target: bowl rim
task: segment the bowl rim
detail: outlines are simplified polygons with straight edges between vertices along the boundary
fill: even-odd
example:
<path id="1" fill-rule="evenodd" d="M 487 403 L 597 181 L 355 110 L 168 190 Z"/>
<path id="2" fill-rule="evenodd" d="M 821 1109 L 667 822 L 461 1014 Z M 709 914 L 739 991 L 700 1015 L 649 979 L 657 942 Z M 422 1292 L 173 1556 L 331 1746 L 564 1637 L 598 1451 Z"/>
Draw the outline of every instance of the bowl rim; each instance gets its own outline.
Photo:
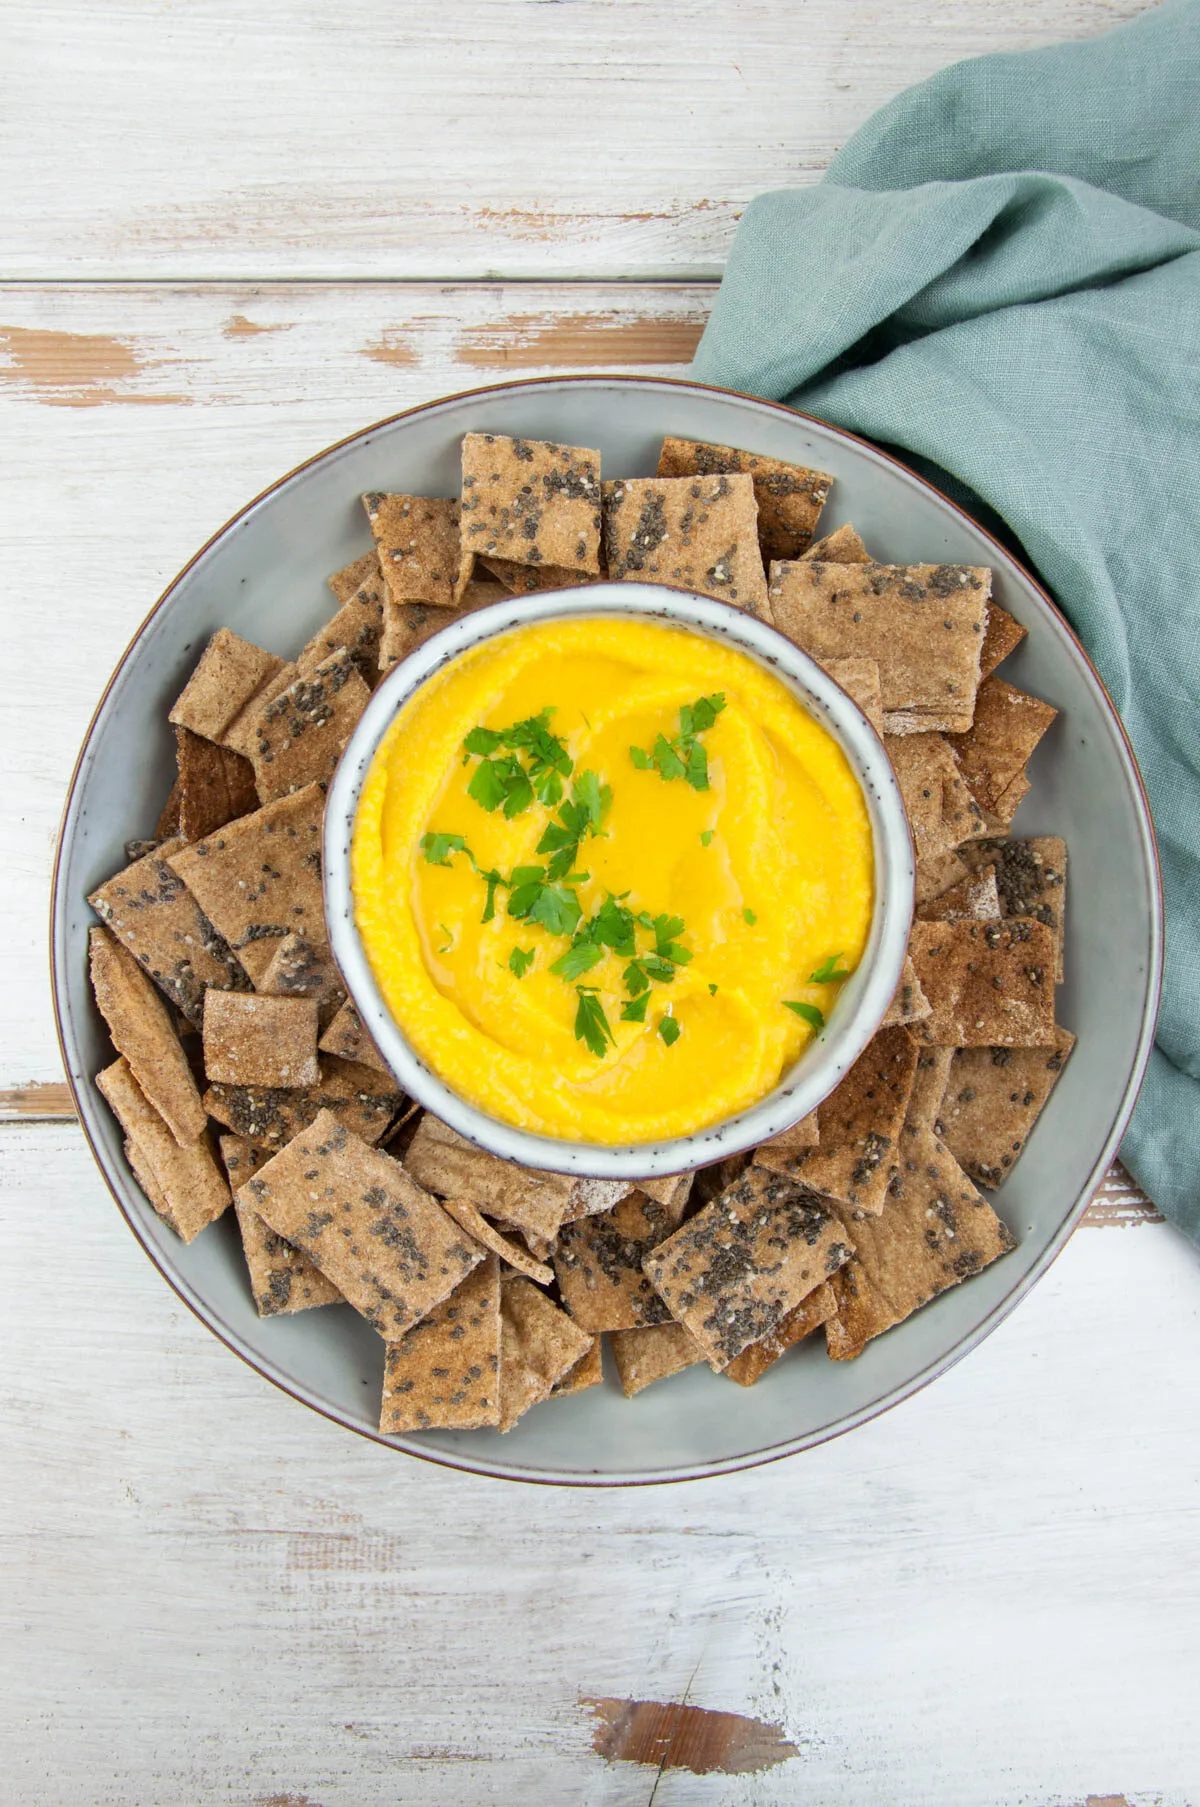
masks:
<path id="1" fill-rule="evenodd" d="M 901 978 L 913 908 L 915 854 L 898 784 L 879 736 L 851 698 L 818 664 L 770 624 L 728 603 L 652 583 L 610 581 L 566 591 L 546 591 L 493 603 L 441 629 L 383 679 L 355 727 L 329 787 L 324 818 L 323 865 L 326 920 L 332 951 L 357 1011 L 404 1091 L 466 1138 L 496 1156 L 542 1170 L 603 1179 L 639 1179 L 683 1172 L 750 1149 L 793 1126 L 827 1097 L 876 1033 Z M 607 1145 L 546 1136 L 506 1123 L 463 1097 L 434 1071 L 412 1046 L 387 1004 L 362 943 L 355 916 L 350 847 L 361 791 L 379 748 L 402 708 L 457 658 L 528 626 L 591 617 L 661 621 L 735 648 L 781 683 L 839 744 L 863 795 L 872 824 L 874 895 L 867 945 L 854 973 L 841 989 L 825 1026 L 764 1097 L 708 1126 L 665 1140 Z"/>
<path id="2" fill-rule="evenodd" d="M 567 371 L 548 376 L 516 379 L 452 392 L 381 418 L 325 446 L 270 483 L 218 527 L 175 574 L 136 629 L 105 684 L 88 723 L 68 781 L 54 854 L 48 924 L 52 1007 L 64 1072 L 77 1119 L 103 1180 L 128 1228 L 174 1294 L 233 1354 L 295 1401 L 368 1441 L 459 1472 L 547 1487 L 633 1487 L 665 1485 L 735 1473 L 784 1459 L 847 1434 L 919 1392 L 952 1368 L 998 1327 L 1052 1265 L 1075 1228 L 1116 1153 L 1140 1091 L 1152 1049 L 1162 986 L 1163 948 L 1163 888 L 1157 838 L 1145 785 L 1129 735 L 1100 672 L 1046 586 L 1007 546 L 951 496 L 896 455 L 843 426 L 777 401 L 725 387 L 667 376 Z M 63 858 L 92 738 L 113 689 L 146 630 L 190 571 L 221 538 L 294 478 L 351 443 L 411 417 L 475 398 L 564 385 L 685 390 L 727 398 L 820 428 L 865 451 L 904 480 L 930 492 L 990 546 L 999 561 L 1014 568 L 1052 614 L 1102 700 L 1122 750 L 1136 796 L 1150 891 L 1148 999 L 1127 1084 L 1079 1197 L 1037 1259 L 968 1335 L 909 1379 L 847 1416 L 748 1454 L 656 1473 L 545 1473 L 384 1434 L 329 1405 L 309 1398 L 282 1369 L 252 1353 L 219 1323 L 186 1281 L 173 1273 L 126 1204 L 92 1129 L 94 1102 L 72 1064 L 65 1023 Z"/>

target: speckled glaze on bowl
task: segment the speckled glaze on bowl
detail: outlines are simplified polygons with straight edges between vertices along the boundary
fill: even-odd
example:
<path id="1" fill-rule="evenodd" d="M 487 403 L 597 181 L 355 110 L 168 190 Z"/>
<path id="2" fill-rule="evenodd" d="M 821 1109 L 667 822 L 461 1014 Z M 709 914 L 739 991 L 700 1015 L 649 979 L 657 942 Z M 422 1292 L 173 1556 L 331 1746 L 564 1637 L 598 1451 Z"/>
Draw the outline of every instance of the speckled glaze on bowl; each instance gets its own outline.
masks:
<path id="1" fill-rule="evenodd" d="M 444 399 L 369 428 L 314 458 L 264 493 L 216 535 L 171 585 L 133 641 L 100 701 L 70 785 L 55 871 L 52 940 L 55 1005 L 66 1070 L 84 1131 L 127 1223 L 178 1295 L 238 1354 L 285 1391 L 345 1426 L 416 1456 L 498 1477 L 578 1485 L 620 1485 L 711 1476 L 792 1454 L 853 1428 L 914 1392 L 979 1343 L 1051 1263 L 1112 1159 L 1132 1108 L 1152 1041 L 1161 967 L 1161 899 L 1152 829 L 1135 763 L 1120 725 L 1091 664 L 1043 589 L 977 523 L 905 467 L 851 435 L 780 406 L 668 379 L 592 376 L 508 384 Z M 598 446 L 607 476 L 651 474 L 665 433 L 740 446 L 829 471 L 837 478 L 822 530 L 852 519 L 876 554 L 897 562 L 941 561 L 991 565 L 997 601 L 1029 630 L 1004 674 L 1061 711 L 1031 762 L 1032 789 L 1017 815 L 1014 833 L 1061 833 L 1070 851 L 1065 983 L 1058 992 L 1059 1014 L 1079 1043 L 1021 1159 L 993 1201 L 1019 1242 L 1014 1252 L 870 1345 L 856 1362 L 831 1364 L 814 1338 L 744 1391 L 697 1367 L 625 1402 L 611 1376 L 602 1387 L 536 1408 L 510 1434 L 437 1432 L 381 1439 L 377 1430 L 383 1344 L 348 1306 L 260 1321 L 253 1306 L 232 1212 L 186 1247 L 156 1217 L 128 1172 L 120 1130 L 93 1083 L 112 1052 L 87 981 L 88 892 L 123 864 L 123 842 L 152 826 L 169 787 L 174 752 L 166 715 L 209 635 L 222 624 L 282 653 L 294 651 L 332 611 L 325 576 L 368 548 L 359 492 L 386 488 L 444 495 L 458 492 L 459 438 L 469 429 Z"/>
<path id="2" fill-rule="evenodd" d="M 859 709 L 831 678 L 772 627 L 727 604 L 649 584 L 622 582 L 509 599 L 456 621 L 412 654 L 380 685 L 356 727 L 329 790 L 324 827 L 324 881 L 326 916 L 334 955 L 360 1016 L 406 1092 L 473 1142 L 502 1157 L 538 1168 L 598 1177 L 629 1179 L 681 1172 L 755 1146 L 796 1123 L 827 1096 L 873 1036 L 899 983 L 911 917 L 914 875 L 912 843 L 900 793 L 882 743 Z M 752 1106 L 690 1135 L 653 1143 L 606 1146 L 545 1137 L 511 1126 L 487 1114 L 450 1088 L 412 1048 L 385 1003 L 361 942 L 354 914 L 349 857 L 353 824 L 363 783 L 380 742 L 401 708 L 429 678 L 464 651 L 529 623 L 603 615 L 658 619 L 723 640 L 771 671 L 838 742 L 863 790 L 873 833 L 875 901 L 871 929 L 861 962 L 841 991 L 825 1027 L 767 1096 Z"/>

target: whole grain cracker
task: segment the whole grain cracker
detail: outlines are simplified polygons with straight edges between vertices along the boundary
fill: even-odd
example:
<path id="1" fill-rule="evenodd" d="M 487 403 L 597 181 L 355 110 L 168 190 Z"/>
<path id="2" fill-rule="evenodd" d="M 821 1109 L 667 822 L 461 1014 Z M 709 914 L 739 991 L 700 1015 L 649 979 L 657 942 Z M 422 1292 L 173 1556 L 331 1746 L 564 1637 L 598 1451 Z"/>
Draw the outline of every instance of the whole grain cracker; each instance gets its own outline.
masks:
<path id="1" fill-rule="evenodd" d="M 1056 709 L 993 675 L 980 684 L 972 723 L 966 732 L 955 734 L 951 742 L 967 785 L 980 808 L 1006 823 L 1011 821 L 1019 802 L 1029 787 L 1024 767 L 1058 713 Z"/>
<path id="2" fill-rule="evenodd" d="M 504 1160 L 475 1146 L 431 1113 L 424 1114 L 404 1161 L 406 1168 L 420 1184 L 440 1196 L 466 1199 L 488 1214 L 546 1237 L 556 1236 L 570 1198 L 572 1177 L 536 1171 Z"/>
<path id="3" fill-rule="evenodd" d="M 917 906 L 916 915 L 920 920 L 990 920 L 1001 916 L 1001 905 L 996 879 L 996 866 L 989 864 L 976 871 L 968 871 L 964 877 L 934 898 Z"/>
<path id="4" fill-rule="evenodd" d="M 851 1256 L 854 1242 L 828 1203 L 806 1185 L 765 1169 L 753 1168 L 644 1258 L 645 1271 L 675 1317 L 698 1342 L 711 1366 L 718 1372 L 750 1344 L 768 1335 L 786 1314 Z"/>
<path id="5" fill-rule="evenodd" d="M 989 602 L 988 621 L 981 654 L 981 679 L 987 678 L 1003 660 L 1009 656 L 1026 637 L 1028 631 L 994 601 Z"/>
<path id="6" fill-rule="evenodd" d="M 240 1200 L 235 1200 L 235 1208 L 253 1297 L 258 1315 L 263 1318 L 279 1315 L 291 1315 L 301 1311 L 341 1302 L 342 1294 L 303 1254 L 275 1232 L 258 1213 Z"/>
<path id="7" fill-rule="evenodd" d="M 527 1410 L 549 1396 L 551 1392 L 591 1350 L 592 1338 L 582 1331 L 530 1281 L 517 1275 L 503 1279 L 501 1289 L 500 1431 L 507 1432 Z"/>
<path id="8" fill-rule="evenodd" d="M 387 1342 L 380 1428 L 387 1435 L 434 1428 L 478 1429 L 498 1425 L 500 1408 L 500 1269 L 495 1255 L 488 1255 L 447 1297 L 401 1338 Z"/>
<path id="9" fill-rule="evenodd" d="M 259 1213 L 276 1233 L 302 1251 L 386 1340 L 393 1340 L 430 1312 L 484 1258 L 484 1251 L 468 1239 L 432 1196 L 422 1191 L 395 1160 L 352 1135 L 328 1110 L 322 1113 L 239 1189 L 238 1200 Z"/>
<path id="10" fill-rule="evenodd" d="M 1076 1042 L 1072 1033 L 1058 1026 L 1053 1048 L 985 1047 L 955 1049 L 939 1111 L 941 1134 L 948 1148 L 977 1185 L 992 1189 L 1000 1185 L 1019 1156 Z"/>
<path id="11" fill-rule="evenodd" d="M 594 576 L 600 575 L 601 507 L 600 454 L 597 450 L 497 435 L 467 433 L 462 443 L 462 581 L 468 577 L 475 557 L 482 555 L 540 567 L 551 566 Z"/>
<path id="12" fill-rule="evenodd" d="M 270 961 L 254 988 L 263 995 L 283 997 L 310 997 L 317 1003 L 319 1022 L 323 1030 L 331 1025 L 346 1000 L 346 994 L 340 973 L 328 948 L 315 946 L 302 934 L 290 933 L 274 944 Z"/>
<path id="13" fill-rule="evenodd" d="M 753 1165 L 790 1173 L 792 1163 L 800 1156 L 819 1145 L 820 1137 L 818 1113 L 814 1110 L 803 1117 L 795 1124 L 758 1146 L 753 1152 Z"/>
<path id="14" fill-rule="evenodd" d="M 511 559 L 484 556 L 479 563 L 497 579 L 505 594 L 526 594 L 581 586 L 598 581 L 597 574 L 558 565 L 530 565 Z"/>
<path id="15" fill-rule="evenodd" d="M 911 956 L 906 954 L 903 964 L 901 976 L 888 1009 L 881 1022 L 881 1029 L 922 1021 L 932 1015 L 932 1008 L 922 988 Z"/>
<path id="16" fill-rule="evenodd" d="M 297 656 L 296 663 L 301 674 L 307 674 L 343 649 L 347 651 L 367 686 L 372 688 L 378 678 L 380 662 L 379 653 L 382 633 L 386 590 L 381 574 L 377 570 L 344 601 L 339 609 L 308 641 Z"/>
<path id="17" fill-rule="evenodd" d="M 574 1179 L 568 1204 L 563 1216 L 563 1225 L 609 1211 L 638 1187 L 631 1181 L 599 1179 L 581 1176 Z"/>
<path id="18" fill-rule="evenodd" d="M 299 790 L 309 784 L 329 781 L 371 694 L 350 652 L 343 647 L 329 658 L 300 675 L 263 708 L 256 721 L 250 754 L 259 796 L 264 804 Z"/>
<path id="19" fill-rule="evenodd" d="M 377 546 L 382 573 L 390 598 L 397 603 L 418 602 L 447 609 L 455 606 L 460 597 L 460 503 L 455 499 L 372 492 L 362 498 Z"/>
<path id="20" fill-rule="evenodd" d="M 127 1136 L 124 1141 L 124 1150 L 127 1162 L 139 1186 L 157 1214 L 176 1235 L 180 1233 L 165 1194 L 162 1190 L 145 1155 L 136 1142 Z"/>
<path id="21" fill-rule="evenodd" d="M 867 1214 L 881 1210 L 915 1076 L 917 1055 L 915 1043 L 901 1026 L 882 1028 L 818 1109 L 819 1147 L 794 1156 L 786 1169 L 809 1187 Z"/>
<path id="22" fill-rule="evenodd" d="M 163 842 L 156 850 L 115 875 L 88 897 L 91 906 L 171 1001 L 193 1024 L 200 1025 L 205 988 L 248 989 L 251 980 L 182 877 L 167 862 L 184 848 L 182 837 Z"/>
<path id="23" fill-rule="evenodd" d="M 189 842 L 203 838 L 237 817 L 255 809 L 259 801 L 252 764 L 238 753 L 199 736 L 183 726 L 176 726 L 179 797 L 178 832 Z"/>
<path id="24" fill-rule="evenodd" d="M 126 1060 L 139 1087 L 182 1147 L 194 1143 L 205 1131 L 207 1119 L 191 1068 L 168 1011 L 154 985 L 126 947 L 108 929 L 97 926 L 89 931 L 89 968 L 96 1003 L 107 1024 L 114 1047 Z"/>
<path id="25" fill-rule="evenodd" d="M 509 1240 L 468 1201 L 448 1198 L 442 1201 L 443 1207 L 468 1235 L 499 1257 L 518 1273 L 542 1286 L 550 1286 L 554 1280 L 554 1270 L 532 1257 L 524 1247 Z"/>
<path id="26" fill-rule="evenodd" d="M 846 523 L 812 544 L 802 556 L 809 561 L 848 564 L 867 564 L 873 562 L 860 535 L 851 524 Z"/>
<path id="27" fill-rule="evenodd" d="M 846 693 L 866 717 L 877 734 L 882 738 L 884 731 L 883 706 L 878 660 L 865 658 L 831 658 L 823 661 L 823 669 Z"/>
<path id="28" fill-rule="evenodd" d="M 590 1348 L 552 1389 L 549 1398 L 559 1398 L 586 1390 L 603 1383 L 603 1339 L 599 1336 L 594 1336 Z"/>
<path id="29" fill-rule="evenodd" d="M 687 1170 L 679 1174 L 637 1179 L 633 1182 L 636 1188 L 654 1200 L 670 1209 L 687 1202 L 695 1176 L 695 1170 Z"/>
<path id="30" fill-rule="evenodd" d="M 951 1047 L 917 1044 L 917 1062 L 913 1088 L 908 1105 L 906 1121 L 931 1130 L 940 1135 L 939 1116 L 942 1102 L 948 1082 L 952 1062 L 957 1050 Z"/>
<path id="31" fill-rule="evenodd" d="M 969 870 L 958 850 L 916 861 L 914 889 L 914 905 L 919 906 L 939 896 L 962 880 Z"/>
<path id="32" fill-rule="evenodd" d="M 170 854 L 168 863 L 256 981 L 271 964 L 275 943 L 290 933 L 303 933 L 314 946 L 327 946 L 322 894 L 321 839 L 325 796 L 321 785 L 313 784 L 289 796 L 274 801 L 218 831 L 215 836 Z"/>
<path id="33" fill-rule="evenodd" d="M 748 474 L 752 480 L 758 513 L 758 533 L 763 559 L 800 558 L 810 546 L 817 521 L 834 481 L 830 474 L 730 447 L 670 437 L 664 439 L 656 474 L 660 478 L 709 477 L 733 473 Z"/>
<path id="34" fill-rule="evenodd" d="M 1050 930 L 1054 940 L 1056 982 L 1062 982 L 1067 860 L 1065 841 L 1053 835 L 1018 839 L 997 838 L 982 840 L 961 850 L 961 858 L 970 871 L 989 865 L 994 866 L 1003 917 L 1027 917 L 1041 922 Z"/>
<path id="35" fill-rule="evenodd" d="M 215 1158 L 206 1133 L 182 1147 L 141 1090 L 125 1057 L 121 1058 L 97 1074 L 96 1083 L 116 1115 L 127 1137 L 135 1143 L 167 1204 L 169 1225 L 188 1243 L 230 1205 L 230 1190 Z"/>
<path id="36" fill-rule="evenodd" d="M 554 1270 L 563 1304 L 576 1323 L 591 1333 L 644 1326 L 666 1321 L 672 1315 L 647 1278 L 642 1265 L 647 1254 L 681 1225 L 684 1203 L 669 1208 L 636 1190 L 603 1215 L 587 1217 L 562 1229 L 554 1255 Z"/>
<path id="37" fill-rule="evenodd" d="M 317 1054 L 318 1008 L 315 1000 L 213 991 L 206 995 L 203 1025 L 204 1068 L 209 1082 L 248 1087 L 306 1087 L 318 1084 L 320 1076 Z"/>
<path id="38" fill-rule="evenodd" d="M 899 1168 L 891 1186 L 887 1206 L 880 1217 L 853 1221 L 856 1255 L 832 1280 L 839 1310 L 825 1324 L 828 1353 L 835 1361 L 854 1358 L 869 1339 L 896 1325 L 939 1294 L 975 1274 L 1015 1246 L 1011 1233 L 973 1186 L 944 1145 L 928 1130 L 911 1124 L 904 1131 Z"/>
<path id="39" fill-rule="evenodd" d="M 757 511 L 751 477 L 737 474 L 703 478 L 625 480 L 604 485 L 604 525 L 606 562 L 610 579 L 661 583 L 735 604 L 748 612 L 769 619 L 766 585 L 757 538 Z"/>
<path id="40" fill-rule="evenodd" d="M 1050 930 L 1033 919 L 1020 918 L 987 923 L 969 921 L 913 923 L 909 946 L 918 977 L 933 1010 L 922 1029 L 924 1039 L 944 1046 L 1054 1046 L 1054 941 Z"/>
<path id="41" fill-rule="evenodd" d="M 924 732 L 905 736 L 888 736 L 885 745 L 904 803 L 918 860 L 930 860 L 957 847 L 963 840 L 983 833 L 982 817 L 964 783 L 948 740 L 940 733 Z"/>
<path id="42" fill-rule="evenodd" d="M 276 1150 L 309 1125 L 326 1110 L 363 1141 L 374 1143 L 382 1139 L 405 1101 L 394 1081 L 361 1064 L 328 1057 L 321 1059 L 319 1083 L 307 1088 L 248 1087 L 211 1084 L 202 1099 L 208 1114 L 242 1138 Z"/>
<path id="43" fill-rule="evenodd" d="M 991 576 L 989 569 L 950 565 L 848 565 L 801 560 L 771 566 L 770 597 L 772 617 L 779 630 L 817 660 L 862 656 L 879 661 L 885 728 L 890 735 L 969 729 L 973 717 Z"/>
<path id="44" fill-rule="evenodd" d="M 212 635 L 189 681 L 169 714 L 169 722 L 215 743 L 222 740 L 228 728 L 243 707 L 283 668 L 284 661 L 223 627 Z"/>
<path id="45" fill-rule="evenodd" d="M 347 999 L 322 1035 L 319 1044 L 321 1051 L 369 1066 L 391 1078 L 391 1070 L 363 1025 L 353 1000 Z"/>
<path id="46" fill-rule="evenodd" d="M 830 1282 L 822 1282 L 790 1312 L 778 1324 L 766 1337 L 750 1345 L 723 1370 L 726 1376 L 745 1388 L 751 1386 L 791 1348 L 810 1335 L 833 1316 L 838 1304 Z"/>
<path id="47" fill-rule="evenodd" d="M 668 1378 L 705 1360 L 705 1353 L 682 1324 L 672 1321 L 664 1324 L 612 1333 L 610 1342 L 623 1392 L 630 1399 L 656 1381 Z"/>
<path id="48" fill-rule="evenodd" d="M 382 580 L 382 572 L 378 552 L 372 549 L 331 575 L 327 582 L 339 605 L 344 604 L 364 584 Z"/>
<path id="49" fill-rule="evenodd" d="M 269 704 L 300 677 L 297 663 L 289 662 L 280 668 L 264 686 L 247 701 L 225 730 L 222 744 L 252 761 L 259 719 Z"/>

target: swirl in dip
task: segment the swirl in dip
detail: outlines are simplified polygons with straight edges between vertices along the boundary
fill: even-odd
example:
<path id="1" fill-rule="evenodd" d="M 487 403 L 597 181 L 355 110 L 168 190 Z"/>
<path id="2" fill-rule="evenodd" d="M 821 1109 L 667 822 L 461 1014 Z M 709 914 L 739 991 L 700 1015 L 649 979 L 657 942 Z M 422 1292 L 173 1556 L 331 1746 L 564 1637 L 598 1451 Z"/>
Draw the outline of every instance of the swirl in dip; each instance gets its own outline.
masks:
<path id="1" fill-rule="evenodd" d="M 459 1095 L 499 1120 L 550 1137 L 612 1146 L 679 1137 L 737 1113 L 771 1091 L 817 1031 L 866 945 L 873 910 L 872 839 L 865 797 L 838 744 L 777 679 L 743 652 L 693 629 L 627 616 L 577 616 L 511 630 L 463 653 L 430 678 L 401 710 L 379 747 L 362 790 L 351 845 L 356 925 L 387 1006 L 415 1052 Z"/>

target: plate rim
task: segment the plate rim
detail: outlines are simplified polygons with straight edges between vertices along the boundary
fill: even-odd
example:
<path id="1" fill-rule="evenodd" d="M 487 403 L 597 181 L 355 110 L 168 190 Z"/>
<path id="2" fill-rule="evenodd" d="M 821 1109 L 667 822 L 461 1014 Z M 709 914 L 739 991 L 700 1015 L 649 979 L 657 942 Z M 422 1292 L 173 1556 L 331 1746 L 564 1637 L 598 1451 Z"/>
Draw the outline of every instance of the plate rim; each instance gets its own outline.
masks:
<path id="1" fill-rule="evenodd" d="M 57 1039 L 77 1123 L 123 1220 L 160 1275 L 203 1325 L 251 1369 L 306 1408 L 377 1445 L 462 1473 L 550 1487 L 634 1487 L 674 1484 L 738 1473 L 798 1454 L 846 1434 L 920 1392 L 981 1344 L 1009 1315 L 1057 1259 L 1113 1159 L 1136 1104 L 1153 1047 L 1163 981 L 1163 888 L 1158 842 L 1145 784 L 1130 737 L 1105 683 L 1068 619 L 1040 578 L 953 498 L 894 454 L 845 427 L 779 401 L 685 378 L 608 372 L 565 372 L 471 387 L 416 404 L 368 424 L 318 450 L 266 486 L 216 529 L 173 576 L 133 633 L 108 678 L 88 722 L 70 773 L 56 838 L 50 894 L 49 939 L 51 998 Z M 611 1471 L 541 1472 L 423 1444 L 358 1423 L 333 1406 L 307 1396 L 276 1364 L 250 1352 L 182 1278 L 171 1272 L 128 1209 L 92 1131 L 93 1100 L 78 1084 L 67 1042 L 63 1003 L 65 980 L 60 965 L 66 929 L 62 870 L 80 782 L 97 725 L 113 690 L 148 629 L 184 578 L 211 548 L 296 477 L 355 442 L 402 421 L 477 398 L 567 386 L 673 388 L 723 397 L 811 424 L 857 446 L 939 500 L 993 547 L 1000 560 L 1015 567 L 1052 612 L 1103 701 L 1132 779 L 1150 887 L 1148 998 L 1130 1072 L 1113 1118 L 1079 1196 L 1033 1265 L 963 1339 L 912 1377 L 848 1416 L 760 1450 L 650 1473 Z"/>

